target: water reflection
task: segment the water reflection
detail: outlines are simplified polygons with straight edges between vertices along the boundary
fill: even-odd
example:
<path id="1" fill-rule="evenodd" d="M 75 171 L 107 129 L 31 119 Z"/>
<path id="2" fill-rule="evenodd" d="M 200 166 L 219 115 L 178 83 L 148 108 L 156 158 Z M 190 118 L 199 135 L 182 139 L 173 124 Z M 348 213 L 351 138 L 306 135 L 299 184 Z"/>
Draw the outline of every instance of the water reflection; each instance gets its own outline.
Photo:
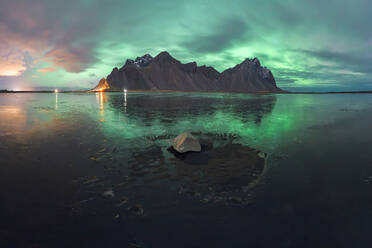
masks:
<path id="1" fill-rule="evenodd" d="M 115 94 L 109 94 L 105 96 L 108 103 L 105 110 L 105 123 L 102 130 L 106 136 L 116 135 L 120 135 L 125 138 L 135 138 L 152 137 L 166 135 L 175 135 L 181 132 L 186 131 L 198 132 L 215 135 L 227 135 L 246 138 L 257 135 L 261 125 L 267 125 L 267 121 L 275 108 L 277 97 L 273 95 L 257 96 L 237 95 L 228 95 L 224 97 L 204 95 L 178 94 L 154 94 L 150 95 L 142 94 L 131 94 L 129 97 L 125 92 L 121 95 Z M 131 102 L 130 108 L 127 108 L 127 101 Z M 264 119 L 268 119 L 263 123 Z"/>
<path id="2" fill-rule="evenodd" d="M 127 91 L 128 90 L 124 89 L 124 111 L 126 114 L 127 110 Z"/>
<path id="3" fill-rule="evenodd" d="M 55 91 L 55 110 L 58 110 L 58 91 Z"/>
<path id="4" fill-rule="evenodd" d="M 1 118 L 0 127 L 0 136 L 9 135 L 11 134 L 18 133 L 26 129 L 27 125 L 27 120 L 25 112 L 18 106 L 0 106 L 0 114 Z"/>
<path id="5" fill-rule="evenodd" d="M 99 106 L 100 101 L 99 92 L 96 92 L 95 94 L 96 98 L 96 102 Z"/>
<path id="6" fill-rule="evenodd" d="M 252 121 L 259 123 L 264 116 L 271 113 L 275 106 L 277 98 L 273 95 L 268 96 L 248 97 L 243 98 L 227 97 L 228 98 L 194 97 L 191 95 L 180 95 L 176 96 L 170 95 L 153 95 L 155 96 L 138 95 L 130 98 L 132 109 L 126 109 L 128 101 L 126 93 L 123 93 L 123 98 L 118 95 L 110 95 L 107 99 L 113 109 L 124 112 L 128 111 L 129 113 L 141 116 L 145 122 L 150 122 L 156 120 L 160 114 L 167 122 L 172 119 L 182 118 L 186 115 L 191 115 L 195 116 L 208 114 L 219 111 L 236 113 L 247 117 L 247 121 Z"/>
<path id="7" fill-rule="evenodd" d="M 101 91 L 98 93 L 96 93 L 96 97 L 98 94 L 98 98 L 99 108 L 100 121 L 103 122 L 105 121 L 104 112 L 104 103 L 107 102 L 108 98 L 108 96 L 107 96 Z"/>

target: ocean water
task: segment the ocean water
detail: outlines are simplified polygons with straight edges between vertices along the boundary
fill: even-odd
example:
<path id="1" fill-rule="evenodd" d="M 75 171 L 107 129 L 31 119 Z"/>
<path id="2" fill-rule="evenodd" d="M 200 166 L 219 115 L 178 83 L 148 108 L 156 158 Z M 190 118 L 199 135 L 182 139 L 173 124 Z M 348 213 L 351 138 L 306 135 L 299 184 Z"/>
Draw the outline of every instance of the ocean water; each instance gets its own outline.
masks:
<path id="1" fill-rule="evenodd" d="M 251 247 L 370 247 L 372 222 L 372 94 L 273 94 L 261 95 L 239 94 L 151 93 L 99 93 L 95 94 L 51 93 L 0 94 L 0 247 Z M 179 159 L 168 151 L 169 140 L 185 131 L 191 132 L 196 136 L 213 144 L 213 148 L 230 149 L 228 144 L 237 144 L 263 151 L 269 155 L 264 173 L 257 186 L 245 193 L 249 200 L 243 204 L 222 204 L 200 201 L 207 193 L 198 191 L 198 197 L 191 197 L 180 194 L 180 187 L 193 182 L 185 179 L 183 170 L 177 164 Z M 194 164 L 185 169 L 191 174 L 198 171 Z"/>

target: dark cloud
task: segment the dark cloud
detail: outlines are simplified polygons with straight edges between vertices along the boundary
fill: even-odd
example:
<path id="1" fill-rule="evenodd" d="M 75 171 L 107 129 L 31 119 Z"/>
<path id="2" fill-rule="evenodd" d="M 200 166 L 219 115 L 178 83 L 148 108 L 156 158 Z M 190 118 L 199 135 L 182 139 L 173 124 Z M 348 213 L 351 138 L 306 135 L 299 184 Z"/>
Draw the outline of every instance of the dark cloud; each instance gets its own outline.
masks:
<path id="1" fill-rule="evenodd" d="M 372 52 L 368 53 L 368 51 L 362 54 L 354 52 L 335 52 L 327 50 L 318 50 L 314 51 L 306 50 L 301 50 L 299 51 L 308 55 L 316 58 L 323 61 L 333 62 L 336 64 L 335 69 L 342 69 L 349 70 L 353 72 L 372 74 Z"/>
<path id="2" fill-rule="evenodd" d="M 56 46 L 45 54 L 42 59 L 51 63 L 55 66 L 63 68 L 69 72 L 75 72 L 75 73 L 84 71 L 87 68 L 93 63 L 98 61 L 92 52 L 93 48 L 87 44 L 85 45 L 81 45 L 76 47 L 70 46 Z"/>
<path id="3" fill-rule="evenodd" d="M 182 46 L 190 51 L 202 53 L 220 52 L 229 47 L 233 44 L 233 42 L 244 38 L 245 34 L 249 31 L 249 26 L 242 20 L 238 18 L 232 18 L 230 19 L 224 20 L 216 26 L 207 34 L 198 34 L 193 36 L 192 39 L 181 43 L 181 47 Z"/>

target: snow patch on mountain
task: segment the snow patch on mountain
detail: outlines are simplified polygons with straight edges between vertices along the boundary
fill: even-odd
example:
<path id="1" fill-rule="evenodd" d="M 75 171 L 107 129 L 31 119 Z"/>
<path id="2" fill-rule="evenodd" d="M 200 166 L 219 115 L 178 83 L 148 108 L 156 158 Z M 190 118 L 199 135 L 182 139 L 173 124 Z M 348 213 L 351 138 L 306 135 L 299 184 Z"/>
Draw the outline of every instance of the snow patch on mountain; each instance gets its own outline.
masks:
<path id="1" fill-rule="evenodd" d="M 146 54 L 141 57 L 137 57 L 136 60 L 128 59 L 126 62 L 126 64 L 132 64 L 138 67 L 143 67 L 147 66 L 151 64 L 153 60 L 153 58 L 150 54 Z"/>

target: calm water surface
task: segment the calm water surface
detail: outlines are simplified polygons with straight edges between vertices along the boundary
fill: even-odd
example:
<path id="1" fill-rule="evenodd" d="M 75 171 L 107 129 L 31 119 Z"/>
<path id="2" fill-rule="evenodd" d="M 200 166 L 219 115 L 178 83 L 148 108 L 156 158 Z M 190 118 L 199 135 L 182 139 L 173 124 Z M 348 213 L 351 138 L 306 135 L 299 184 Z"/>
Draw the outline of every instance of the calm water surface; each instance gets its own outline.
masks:
<path id="1" fill-rule="evenodd" d="M 60 94 L 0 94 L 0 247 L 370 247 L 372 223 L 372 131 L 372 94 L 297 95 L 280 94 L 272 95 L 156 93 L 149 94 L 135 93 Z M 210 140 L 214 147 L 222 147 L 228 143 L 240 144 L 264 151 L 269 154 L 268 164 L 260 184 L 248 193 L 251 199 L 248 205 L 237 205 L 205 203 L 178 194 L 180 185 L 185 183 L 175 164 L 177 159 L 167 151 L 168 140 L 185 131 L 193 132 L 197 137 Z M 144 210 L 144 216 L 139 217 L 132 214 L 127 209 L 140 204 Z M 103 194 L 111 189 L 115 197 Z"/>

